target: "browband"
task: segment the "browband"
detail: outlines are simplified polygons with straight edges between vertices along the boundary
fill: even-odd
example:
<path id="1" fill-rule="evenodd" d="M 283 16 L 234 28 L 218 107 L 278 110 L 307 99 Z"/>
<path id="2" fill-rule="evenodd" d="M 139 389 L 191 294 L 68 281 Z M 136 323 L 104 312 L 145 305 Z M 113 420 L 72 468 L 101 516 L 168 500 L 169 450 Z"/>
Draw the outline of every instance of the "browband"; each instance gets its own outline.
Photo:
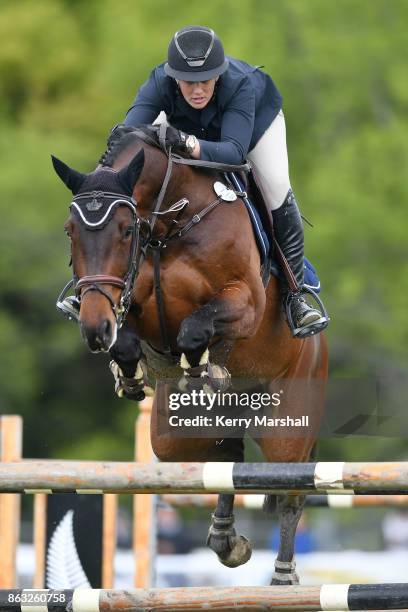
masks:
<path id="1" fill-rule="evenodd" d="M 75 199 L 70 203 L 70 208 L 75 210 L 78 214 L 81 220 L 88 229 L 102 229 L 109 220 L 113 210 L 118 206 L 123 205 L 131 209 L 133 215 L 136 215 L 136 208 L 137 204 L 134 198 L 115 193 L 99 191 L 93 191 L 91 192 L 85 192 L 75 196 Z"/>

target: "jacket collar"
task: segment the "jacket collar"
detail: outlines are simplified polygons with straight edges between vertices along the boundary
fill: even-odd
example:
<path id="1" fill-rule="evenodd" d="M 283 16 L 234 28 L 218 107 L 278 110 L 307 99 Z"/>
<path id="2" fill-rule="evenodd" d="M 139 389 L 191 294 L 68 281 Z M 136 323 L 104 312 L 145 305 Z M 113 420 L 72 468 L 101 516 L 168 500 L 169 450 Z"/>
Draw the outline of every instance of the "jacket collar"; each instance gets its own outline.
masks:
<path id="1" fill-rule="evenodd" d="M 188 117 L 192 122 L 205 128 L 209 126 L 212 120 L 217 113 L 217 103 L 216 98 L 211 100 L 207 106 L 202 110 L 198 110 L 189 105 L 183 97 L 181 93 L 178 93 L 177 101 L 177 105 L 186 117 Z"/>

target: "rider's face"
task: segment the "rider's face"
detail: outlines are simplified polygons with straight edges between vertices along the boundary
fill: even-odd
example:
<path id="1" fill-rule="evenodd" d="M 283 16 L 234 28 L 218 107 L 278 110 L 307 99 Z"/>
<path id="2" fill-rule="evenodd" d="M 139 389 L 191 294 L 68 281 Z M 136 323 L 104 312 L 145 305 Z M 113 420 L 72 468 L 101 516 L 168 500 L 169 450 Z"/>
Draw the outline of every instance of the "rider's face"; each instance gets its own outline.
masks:
<path id="1" fill-rule="evenodd" d="M 205 81 L 195 82 L 179 80 L 178 82 L 182 95 L 189 105 L 196 109 L 203 109 L 210 101 L 213 95 L 216 82 L 219 77 Z"/>

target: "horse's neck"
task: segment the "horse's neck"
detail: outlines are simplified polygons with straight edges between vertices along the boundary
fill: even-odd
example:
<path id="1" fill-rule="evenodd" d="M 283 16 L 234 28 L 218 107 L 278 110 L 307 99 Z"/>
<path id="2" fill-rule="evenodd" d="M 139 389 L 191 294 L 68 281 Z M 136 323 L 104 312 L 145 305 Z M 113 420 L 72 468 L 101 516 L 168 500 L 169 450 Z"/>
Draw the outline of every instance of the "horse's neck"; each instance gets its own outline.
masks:
<path id="1" fill-rule="evenodd" d="M 147 213 L 156 199 L 164 182 L 167 168 L 168 160 L 165 154 L 159 149 L 139 140 L 136 140 L 120 153 L 114 163 L 113 168 L 119 170 L 128 165 L 133 158 L 140 150 L 143 146 L 145 153 L 145 160 L 143 169 L 140 177 L 135 187 L 134 196 L 138 204 L 140 211 Z M 174 167 L 168 189 L 169 193 L 172 189 L 172 184 L 176 175 L 179 171 Z"/>
<path id="2" fill-rule="evenodd" d="M 133 143 L 119 155 L 113 167 L 118 170 L 126 166 L 143 146 L 145 153 L 145 161 L 142 173 L 135 187 L 134 196 L 138 204 L 139 213 L 147 218 L 154 208 L 163 185 L 168 167 L 168 158 L 161 150 L 138 140 Z M 214 193 L 211 188 L 212 182 L 206 174 L 191 167 L 173 163 L 161 208 L 162 211 L 182 198 L 186 198 L 190 201 L 187 209 L 180 215 L 179 219 L 189 218 L 205 205 L 209 203 Z M 161 217 L 160 227 L 166 226 L 174 215 L 170 215 L 169 219 Z"/>

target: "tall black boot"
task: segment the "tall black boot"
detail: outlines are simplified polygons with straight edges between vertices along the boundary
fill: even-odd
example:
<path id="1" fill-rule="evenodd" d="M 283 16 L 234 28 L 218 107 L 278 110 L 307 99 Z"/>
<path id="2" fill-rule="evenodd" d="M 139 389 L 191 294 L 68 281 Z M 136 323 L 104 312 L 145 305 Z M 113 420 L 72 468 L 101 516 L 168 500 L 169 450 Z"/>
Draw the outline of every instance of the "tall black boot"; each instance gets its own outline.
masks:
<path id="1" fill-rule="evenodd" d="M 272 212 L 275 237 L 293 273 L 299 288 L 299 292 L 294 292 L 286 285 L 283 291 L 285 302 L 289 301 L 290 314 L 293 322 L 290 326 L 294 335 L 300 337 L 304 337 L 315 334 L 323 330 L 327 325 L 329 320 L 323 308 L 323 312 L 309 305 L 302 294 L 302 289 L 304 285 L 304 242 L 303 225 L 300 213 L 293 193 L 290 188 L 283 204 L 277 209 Z"/>

